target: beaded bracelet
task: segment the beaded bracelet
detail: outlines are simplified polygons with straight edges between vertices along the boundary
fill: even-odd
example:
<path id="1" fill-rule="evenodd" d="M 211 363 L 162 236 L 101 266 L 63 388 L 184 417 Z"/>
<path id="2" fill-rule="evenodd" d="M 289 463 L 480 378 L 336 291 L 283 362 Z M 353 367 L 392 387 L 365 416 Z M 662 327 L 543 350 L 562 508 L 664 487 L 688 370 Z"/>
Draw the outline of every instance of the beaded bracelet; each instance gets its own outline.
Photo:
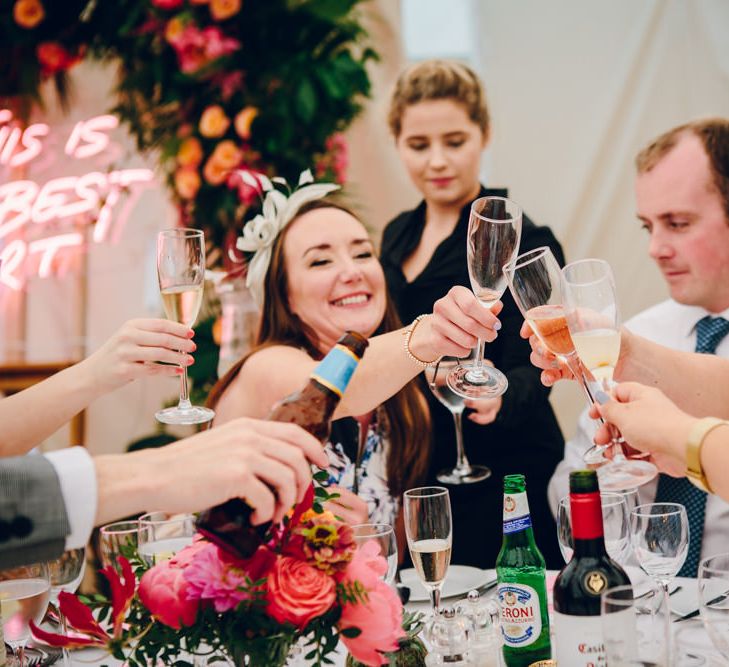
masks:
<path id="1" fill-rule="evenodd" d="M 416 356 L 410 349 L 410 341 L 415 330 L 420 321 L 429 316 L 429 314 L 422 314 L 417 316 L 405 331 L 403 341 L 403 349 L 409 358 L 424 368 L 431 366 L 440 361 L 441 355 L 430 361 L 425 361 Z"/>

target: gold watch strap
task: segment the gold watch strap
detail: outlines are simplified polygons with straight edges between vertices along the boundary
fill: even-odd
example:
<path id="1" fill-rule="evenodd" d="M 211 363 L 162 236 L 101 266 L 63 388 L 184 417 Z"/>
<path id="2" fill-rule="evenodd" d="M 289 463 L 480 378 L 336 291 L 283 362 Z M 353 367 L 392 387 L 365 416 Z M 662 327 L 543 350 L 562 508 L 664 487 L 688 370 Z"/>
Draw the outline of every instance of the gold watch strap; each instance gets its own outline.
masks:
<path id="1" fill-rule="evenodd" d="M 686 446 L 686 462 L 687 468 L 686 473 L 689 480 L 696 486 L 702 490 L 712 494 L 710 486 L 705 476 L 700 457 L 701 447 L 707 435 L 716 427 L 729 423 L 718 418 L 708 417 L 696 421 L 690 429 Z"/>

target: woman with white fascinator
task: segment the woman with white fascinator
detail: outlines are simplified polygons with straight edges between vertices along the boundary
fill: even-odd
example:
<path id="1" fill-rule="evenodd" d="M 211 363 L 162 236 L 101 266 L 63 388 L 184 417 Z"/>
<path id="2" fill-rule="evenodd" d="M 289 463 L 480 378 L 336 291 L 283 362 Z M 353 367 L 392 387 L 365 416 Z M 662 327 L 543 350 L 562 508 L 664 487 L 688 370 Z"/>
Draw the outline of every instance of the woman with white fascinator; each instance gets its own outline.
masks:
<path id="1" fill-rule="evenodd" d="M 481 307 L 469 289 L 455 288 L 434 306 L 433 313 L 421 316 L 403 329 L 388 298 L 383 272 L 365 227 L 349 209 L 325 197 L 339 187 L 332 184 L 312 184 L 307 176 L 288 198 L 264 179 L 267 190 L 261 214 L 248 223 L 237 247 L 254 254 L 249 264 L 247 283 L 263 312 L 255 349 L 237 363 L 213 389 L 208 403 L 216 408 L 216 424 L 241 416 L 266 417 L 275 403 L 303 386 L 317 363 L 345 331 L 354 330 L 370 338 L 370 344 L 337 409 L 327 449 L 331 489 L 341 494 L 330 509 L 350 523 L 374 522 L 394 524 L 402 492 L 418 483 L 425 470 L 431 441 L 427 404 L 415 383 L 409 382 L 427 365 L 443 355 L 467 356 L 479 336 L 492 342 L 501 326 L 495 314 Z"/>

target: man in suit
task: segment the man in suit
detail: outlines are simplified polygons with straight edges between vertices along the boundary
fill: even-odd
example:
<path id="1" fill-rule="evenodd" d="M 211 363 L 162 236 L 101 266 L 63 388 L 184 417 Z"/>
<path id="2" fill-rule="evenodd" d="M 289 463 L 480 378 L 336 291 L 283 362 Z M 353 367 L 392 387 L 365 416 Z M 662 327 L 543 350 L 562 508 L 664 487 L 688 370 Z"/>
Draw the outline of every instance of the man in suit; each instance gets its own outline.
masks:
<path id="1" fill-rule="evenodd" d="M 149 449 L 127 454 L 92 457 L 81 447 L 66 449 L 43 456 L 37 455 L 0 459 L 0 569 L 55 558 L 66 549 L 82 547 L 88 540 L 93 526 L 153 509 L 175 512 L 194 512 L 236 497 L 243 498 L 255 510 L 251 520 L 257 524 L 273 519 L 279 522 L 293 504 L 302 498 L 311 481 L 311 464 L 326 468 L 328 460 L 318 440 L 296 425 L 241 418 L 158 449 Z"/>
<path id="2" fill-rule="evenodd" d="M 673 349 L 729 356 L 729 119 L 715 118 L 689 123 L 672 129 L 649 144 L 637 156 L 636 198 L 638 218 L 649 235 L 649 254 L 663 273 L 672 298 L 640 313 L 625 323 L 626 329 Z M 692 486 L 685 478 L 680 480 L 662 474 L 658 480 L 639 488 L 639 502 L 679 502 L 687 507 L 691 537 L 688 556 L 680 575 L 695 577 L 699 559 L 729 550 L 729 533 L 723 528 L 729 520 L 729 504 L 715 496 L 710 496 Z M 592 445 L 593 424 L 585 411 L 580 418 L 577 434 L 566 445 L 564 459 L 556 469 L 549 486 L 550 505 L 554 513 L 560 498 L 568 494 L 568 475 L 571 470 L 584 466 L 583 455 Z"/>

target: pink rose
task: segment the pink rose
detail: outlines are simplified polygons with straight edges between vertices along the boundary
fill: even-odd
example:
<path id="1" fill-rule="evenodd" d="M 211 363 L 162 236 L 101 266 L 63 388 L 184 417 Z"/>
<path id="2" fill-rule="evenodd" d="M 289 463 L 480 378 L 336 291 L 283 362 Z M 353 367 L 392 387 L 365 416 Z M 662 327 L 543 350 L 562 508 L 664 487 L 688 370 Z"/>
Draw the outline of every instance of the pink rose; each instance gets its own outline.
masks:
<path id="1" fill-rule="evenodd" d="M 175 9 L 183 4 L 183 0 L 152 0 L 153 5 L 160 9 L 166 10 L 170 10 Z"/>
<path id="2" fill-rule="evenodd" d="M 336 589 L 334 580 L 323 572 L 298 559 L 282 556 L 276 562 L 268 578 L 267 610 L 270 616 L 281 623 L 290 622 L 301 630 L 314 618 L 327 612 L 336 601 Z"/>
<path id="3" fill-rule="evenodd" d="M 141 601 L 149 610 L 156 619 L 168 626 L 178 630 L 183 626 L 191 626 L 195 623 L 200 601 L 188 599 L 188 585 L 183 574 L 183 569 L 176 567 L 167 561 L 154 566 L 143 575 L 139 587 L 138 594 Z"/>
<path id="4" fill-rule="evenodd" d="M 381 653 L 395 651 L 399 648 L 398 640 L 406 636 L 402 626 L 403 609 L 400 599 L 392 588 L 379 579 L 373 587 L 367 587 L 367 602 L 345 603 L 342 608 L 342 614 L 338 624 L 340 631 L 349 628 L 357 628 L 362 631 L 356 638 L 349 638 L 342 635 L 342 640 L 350 653 L 355 659 L 367 665 L 381 665 L 389 662 Z"/>

